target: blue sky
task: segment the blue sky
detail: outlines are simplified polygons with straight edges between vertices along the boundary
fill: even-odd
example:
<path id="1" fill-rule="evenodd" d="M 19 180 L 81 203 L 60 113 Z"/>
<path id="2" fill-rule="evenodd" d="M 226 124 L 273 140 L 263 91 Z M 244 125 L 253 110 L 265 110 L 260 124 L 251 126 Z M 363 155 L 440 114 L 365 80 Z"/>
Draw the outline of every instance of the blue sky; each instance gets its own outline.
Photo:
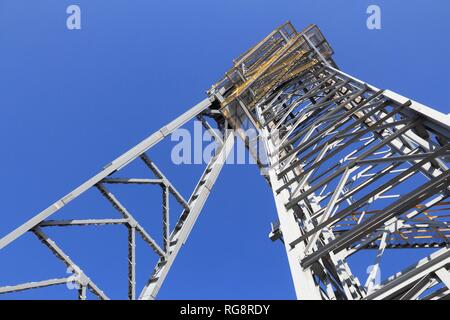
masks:
<path id="1" fill-rule="evenodd" d="M 2 212 L 0 238 L 96 173 L 107 163 L 205 97 L 205 92 L 230 66 L 232 60 L 283 22 L 291 20 L 298 30 L 312 23 L 318 25 L 336 52 L 334 58 L 342 70 L 381 88 L 387 88 L 449 114 L 450 46 L 448 39 L 450 4 L 447 0 L 380 1 L 284 0 L 276 1 L 254 0 L 128 1 L 0 0 L 0 145 L 3 152 L 0 161 Z M 162 299 L 181 298 L 293 299 L 294 293 L 282 243 L 271 243 L 267 236 L 276 215 L 271 193 L 254 166 L 226 166 L 187 244 L 182 251 L 160 293 Z M 27 272 L 34 275 L 33 280 L 42 280 L 40 270 L 61 270 L 61 265 L 50 263 L 44 251 L 26 246 L 24 241 L 18 248 L 29 248 L 31 253 L 26 257 L 8 248 L 0 252 L 1 271 L 10 281 L 1 278 L 1 284 L 11 284 L 25 280 L 20 274 Z M 95 244 L 80 251 L 78 257 L 87 259 L 96 248 L 102 251 L 105 264 L 98 267 L 100 281 L 115 276 L 114 258 L 121 259 L 120 272 L 126 264 L 124 248 L 117 249 L 114 242 L 102 242 L 96 233 L 88 231 L 82 240 L 96 239 Z M 82 30 L 66 30 L 66 7 L 71 4 L 80 5 L 82 12 Z M 366 26 L 368 4 L 378 4 L 382 11 L 382 29 L 370 31 Z M 144 262 L 138 261 L 138 283 L 143 281 L 150 270 Z M 124 297 L 124 286 L 111 286 L 111 297 Z M 66 297 L 66 293 L 46 288 L 49 298 Z M 78 236 L 64 244 L 73 248 L 82 241 Z M 39 297 L 36 292 L 29 292 L 27 298 Z"/>

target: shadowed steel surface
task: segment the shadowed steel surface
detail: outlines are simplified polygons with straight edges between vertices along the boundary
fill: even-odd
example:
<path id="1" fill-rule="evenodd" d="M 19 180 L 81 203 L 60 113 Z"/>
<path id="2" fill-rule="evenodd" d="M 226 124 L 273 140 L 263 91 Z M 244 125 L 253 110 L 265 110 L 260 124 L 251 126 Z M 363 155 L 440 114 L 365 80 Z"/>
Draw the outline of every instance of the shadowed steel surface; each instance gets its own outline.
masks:
<path id="1" fill-rule="evenodd" d="M 285 247 L 296 293 L 299 299 L 431 299 L 448 299 L 450 295 L 450 234 L 449 203 L 450 120 L 448 116 L 388 90 L 381 90 L 341 71 L 332 59 L 333 51 L 319 29 L 314 24 L 299 32 L 288 22 L 276 29 L 260 42 L 235 60 L 231 69 L 208 92 L 209 97 L 105 167 L 101 172 L 0 240 L 0 250 L 30 231 L 64 264 L 72 270 L 79 285 L 78 298 L 86 299 L 86 289 L 101 299 L 109 298 L 43 229 L 63 227 L 122 225 L 128 229 L 128 298 L 154 299 L 198 217 L 233 145 L 235 136 L 242 138 L 273 193 L 279 220 L 272 224 L 271 239 L 281 241 Z M 192 120 L 199 120 L 219 145 L 190 196 L 185 198 L 168 177 L 146 153 L 173 132 Z M 137 184 L 161 188 L 161 214 L 162 242 L 158 242 L 107 187 L 113 184 L 127 186 Z M 120 218 L 58 220 L 56 214 L 62 208 L 93 187 L 119 212 Z M 158 258 L 156 265 L 140 294 L 136 293 L 136 237 L 141 237 Z M 379 282 L 378 275 L 384 265 L 396 265 L 398 258 L 387 253 L 395 250 L 414 250 L 414 256 L 424 256 L 414 264 Z M 0 294 L 65 284 L 68 279 L 52 277 L 27 283 L 1 287 Z M 135 161 L 141 161 L 153 176 L 133 177 L 118 176 L 119 171 Z M 169 198 L 174 199 L 182 209 L 177 221 L 170 220 Z M 365 252 L 370 252 L 373 259 L 352 259 Z M 368 270 L 362 278 L 352 271 L 356 268 Z M 256 132 L 256 137 L 249 138 L 249 131 Z"/>

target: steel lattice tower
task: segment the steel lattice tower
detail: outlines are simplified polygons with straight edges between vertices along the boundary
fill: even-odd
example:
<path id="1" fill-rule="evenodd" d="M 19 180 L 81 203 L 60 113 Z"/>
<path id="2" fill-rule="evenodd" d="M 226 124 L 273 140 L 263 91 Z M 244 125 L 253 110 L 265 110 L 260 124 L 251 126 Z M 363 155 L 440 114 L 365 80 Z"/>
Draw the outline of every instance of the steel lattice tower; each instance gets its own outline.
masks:
<path id="1" fill-rule="evenodd" d="M 380 90 L 341 71 L 332 59 L 333 51 L 317 27 L 312 25 L 299 33 L 288 21 L 233 62 L 233 66 L 222 79 L 209 90 L 207 98 L 112 162 L 96 175 L 0 240 L 2 250 L 27 233 L 32 233 L 60 260 L 73 271 L 80 299 L 85 299 L 88 290 L 103 300 L 109 297 L 45 230 L 57 227 L 123 225 L 128 231 L 128 295 L 130 299 L 154 299 L 198 217 L 237 137 L 243 138 L 273 193 L 279 221 L 272 224 L 271 240 L 281 240 L 285 247 L 296 292 L 298 299 L 445 299 L 450 297 L 450 254 L 449 197 L 450 121 L 448 116 L 388 90 Z M 185 198 L 167 176 L 149 156 L 150 151 L 177 129 L 194 120 L 200 120 L 219 146 L 197 183 L 189 198 Z M 135 184 L 160 186 L 162 192 L 162 244 L 158 243 L 110 189 L 111 184 L 128 186 Z M 104 198 L 121 214 L 120 218 L 56 220 L 58 211 L 91 189 L 98 189 L 100 198 Z M 142 238 L 159 258 L 140 295 L 136 295 L 135 246 L 137 237 Z M 387 260 L 386 253 L 399 251 L 426 252 L 424 258 L 408 268 L 396 272 L 380 283 L 376 280 L 380 267 L 397 259 L 395 253 Z M 0 287 L 0 294 L 64 284 L 69 278 L 52 279 Z M 351 258 L 362 252 L 372 252 L 374 261 L 358 268 L 370 266 L 366 279 L 358 279 L 352 271 L 357 263 Z M 142 162 L 153 176 L 144 178 L 120 177 L 120 171 L 135 162 Z M 181 212 L 175 222 L 169 219 L 169 198 L 179 202 Z M 257 132 L 257 139 L 249 139 L 245 134 L 251 128 Z"/>

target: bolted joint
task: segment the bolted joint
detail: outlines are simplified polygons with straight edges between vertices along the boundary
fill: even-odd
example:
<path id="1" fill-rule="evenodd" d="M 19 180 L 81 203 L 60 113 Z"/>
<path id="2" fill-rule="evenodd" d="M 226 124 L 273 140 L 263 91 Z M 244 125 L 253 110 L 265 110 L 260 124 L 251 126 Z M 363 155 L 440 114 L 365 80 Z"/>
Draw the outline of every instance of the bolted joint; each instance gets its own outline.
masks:
<path id="1" fill-rule="evenodd" d="M 269 234 L 269 239 L 274 242 L 282 238 L 282 233 L 281 231 L 279 222 L 272 222 L 271 225 L 271 231 Z"/>
<path id="2" fill-rule="evenodd" d="M 90 278 L 86 276 L 82 271 L 79 275 L 78 273 L 78 281 L 81 286 L 86 287 L 90 282 Z"/>
<path id="3" fill-rule="evenodd" d="M 138 225 L 137 221 L 132 217 L 129 217 L 128 220 L 128 225 L 132 228 L 136 228 Z"/>

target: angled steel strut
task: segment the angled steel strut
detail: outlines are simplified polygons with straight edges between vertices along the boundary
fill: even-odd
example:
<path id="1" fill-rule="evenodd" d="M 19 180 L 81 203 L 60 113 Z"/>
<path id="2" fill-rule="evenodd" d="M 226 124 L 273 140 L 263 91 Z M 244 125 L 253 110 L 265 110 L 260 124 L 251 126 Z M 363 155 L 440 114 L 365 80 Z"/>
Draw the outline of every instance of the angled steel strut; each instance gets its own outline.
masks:
<path id="1" fill-rule="evenodd" d="M 298 33 L 288 21 L 234 61 L 233 66 L 208 92 L 209 97 L 111 163 L 95 176 L 0 240 L 0 250 L 30 231 L 60 260 L 71 269 L 79 286 L 78 297 L 85 300 L 88 290 L 103 300 L 109 297 L 43 229 L 54 227 L 124 225 L 128 231 L 128 298 L 154 299 L 179 251 L 187 239 L 232 148 L 236 136 L 242 138 L 273 193 L 279 220 L 272 224 L 271 239 L 282 241 L 286 251 L 296 293 L 299 299 L 450 299 L 450 203 L 447 199 L 450 191 L 450 120 L 448 116 L 388 90 L 380 90 L 341 71 L 332 59 L 333 51 L 318 28 L 312 25 Z M 218 146 L 189 198 L 184 197 L 148 154 L 154 146 L 191 120 L 200 120 Z M 162 241 L 157 241 L 109 189 L 110 184 L 142 184 L 159 186 L 162 191 Z M 58 211 L 94 187 L 119 212 L 120 218 L 103 219 L 55 220 Z M 140 294 L 136 294 L 136 237 L 142 237 L 159 260 Z M 0 294 L 65 284 L 69 278 L 52 278 L 12 286 L 0 287 Z M 152 178 L 125 178 L 116 176 L 124 168 L 138 160 L 153 174 Z M 182 210 L 175 224 L 171 222 L 169 203 L 172 197 Z M 400 251 L 416 261 L 410 266 L 400 267 Z M 383 272 L 397 266 L 396 272 L 391 275 Z M 256 136 L 250 137 L 248 132 L 255 132 Z"/>

